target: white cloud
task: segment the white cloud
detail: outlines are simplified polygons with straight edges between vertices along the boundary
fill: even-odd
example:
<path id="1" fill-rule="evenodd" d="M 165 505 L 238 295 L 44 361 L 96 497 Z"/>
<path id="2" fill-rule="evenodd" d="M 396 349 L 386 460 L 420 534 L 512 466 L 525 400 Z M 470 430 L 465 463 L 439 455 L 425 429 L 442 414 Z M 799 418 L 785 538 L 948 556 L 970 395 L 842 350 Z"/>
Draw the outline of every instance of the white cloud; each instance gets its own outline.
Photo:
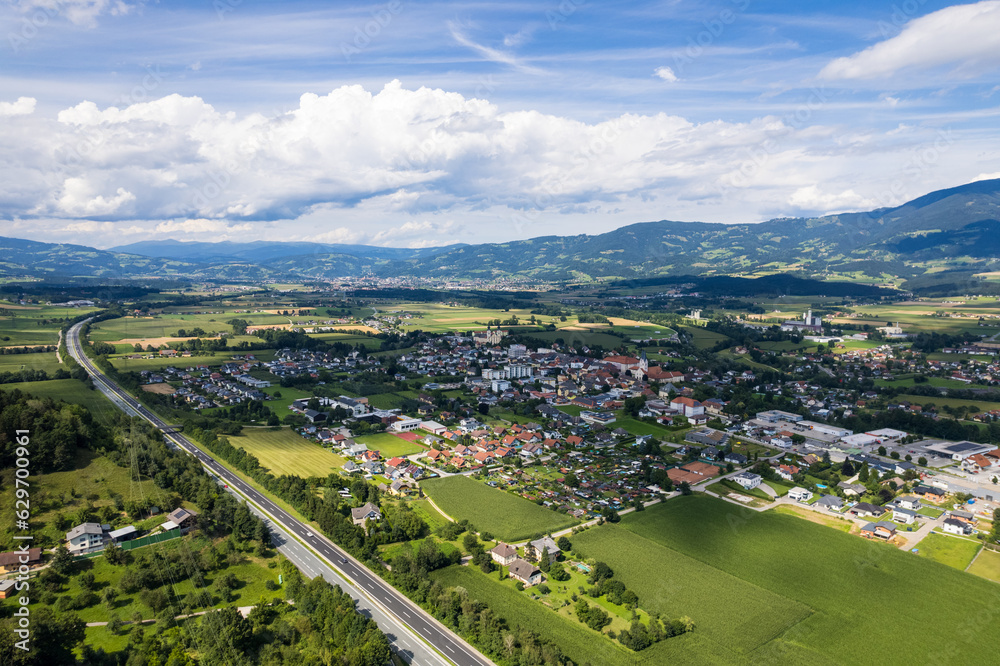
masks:
<path id="1" fill-rule="evenodd" d="M 49 17 L 62 15 L 75 25 L 91 28 L 96 26 L 98 17 L 105 14 L 120 16 L 128 14 L 136 8 L 137 4 L 125 2 L 121 0 L 20 0 L 15 4 L 27 15 L 34 15 L 40 12 Z"/>
<path id="2" fill-rule="evenodd" d="M 250 231 L 253 227 L 248 224 L 231 225 L 227 222 L 222 220 L 198 219 L 188 219 L 184 220 L 172 220 L 159 223 L 154 230 L 157 234 L 208 234 L 228 236 L 236 233 Z"/>
<path id="3" fill-rule="evenodd" d="M 973 181 L 1000 179 L 1000 172 L 995 172 L 991 173 L 981 173 L 974 178 Z"/>
<path id="4" fill-rule="evenodd" d="M 0 102 L 0 117 L 8 116 L 29 115 L 34 112 L 36 104 L 36 99 L 29 97 L 20 97 L 14 102 Z"/>
<path id="5" fill-rule="evenodd" d="M 107 196 L 97 193 L 97 187 L 91 182 L 84 178 L 67 178 L 63 184 L 62 196 L 58 200 L 58 209 L 69 216 L 78 217 L 101 217 L 118 212 L 125 204 L 135 201 L 136 196 L 122 187 L 117 188 L 114 196 Z"/>
<path id="6" fill-rule="evenodd" d="M 985 0 L 978 3 L 948 7 L 908 22 L 899 34 L 850 56 L 838 58 L 827 64 L 820 72 L 820 78 L 831 80 L 851 79 L 885 79 L 907 69 L 924 70 L 951 65 L 956 75 L 971 76 L 993 70 L 1000 65 L 1000 0 Z"/>
<path id="7" fill-rule="evenodd" d="M 860 195 L 851 188 L 837 193 L 824 192 L 816 184 L 796 189 L 788 199 L 788 205 L 798 210 L 811 211 L 819 211 L 823 213 L 831 213 L 854 210 L 863 210 L 876 207 L 875 201 Z"/>
<path id="8" fill-rule="evenodd" d="M 668 82 L 675 82 L 679 80 L 677 76 L 671 67 L 665 66 L 661 66 L 655 70 L 654 74 L 658 77 Z"/>

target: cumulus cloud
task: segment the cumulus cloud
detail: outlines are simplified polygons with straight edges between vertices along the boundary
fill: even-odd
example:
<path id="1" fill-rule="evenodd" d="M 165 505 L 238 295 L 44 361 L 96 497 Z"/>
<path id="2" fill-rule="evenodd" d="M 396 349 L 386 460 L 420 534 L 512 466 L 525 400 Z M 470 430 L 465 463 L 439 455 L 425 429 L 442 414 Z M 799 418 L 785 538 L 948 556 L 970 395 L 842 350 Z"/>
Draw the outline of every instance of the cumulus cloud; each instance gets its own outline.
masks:
<path id="1" fill-rule="evenodd" d="M 910 21 L 899 34 L 850 56 L 838 58 L 827 64 L 820 72 L 820 78 L 831 80 L 883 79 L 907 69 L 924 70 L 949 66 L 959 75 L 971 76 L 995 69 L 1000 63 L 1000 0 L 985 0 L 978 3 L 948 7 Z"/>
<path id="2" fill-rule="evenodd" d="M 36 104 L 36 99 L 29 97 L 20 97 L 14 102 L 0 102 L 0 117 L 7 116 L 29 115 L 34 112 Z"/>
<path id="3" fill-rule="evenodd" d="M 672 68 L 667 66 L 661 66 L 654 71 L 654 74 L 661 79 L 668 82 L 675 82 L 679 80 Z"/>
<path id="4" fill-rule="evenodd" d="M 174 95 L 118 108 L 81 102 L 50 117 L 34 113 L 0 124 L 0 216 L 4 218 L 141 223 L 154 234 L 256 235 L 291 228 L 296 239 L 405 245 L 503 239 L 543 234 L 606 230 L 608 225 L 663 218 L 745 221 L 764 210 L 776 215 L 862 208 L 915 148 L 936 138 L 921 128 L 880 135 L 768 116 L 741 123 L 718 121 L 696 123 L 672 114 L 624 115 L 590 123 L 531 110 L 503 110 L 489 102 L 438 89 L 406 89 L 396 80 L 373 93 L 357 85 L 340 87 L 325 95 L 303 94 L 296 108 L 272 116 L 221 111 L 201 98 Z M 928 192 L 943 169 L 952 177 L 957 163 L 972 174 L 990 169 L 978 165 L 981 142 L 972 154 L 955 145 L 898 196 Z"/>

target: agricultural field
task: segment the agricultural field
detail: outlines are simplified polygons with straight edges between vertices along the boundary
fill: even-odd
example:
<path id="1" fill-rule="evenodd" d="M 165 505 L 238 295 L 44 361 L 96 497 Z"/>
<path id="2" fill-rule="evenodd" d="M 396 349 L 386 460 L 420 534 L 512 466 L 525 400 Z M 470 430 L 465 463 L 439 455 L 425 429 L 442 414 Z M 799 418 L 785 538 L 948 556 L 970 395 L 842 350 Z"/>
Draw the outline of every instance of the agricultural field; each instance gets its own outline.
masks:
<path id="1" fill-rule="evenodd" d="M 989 550 L 983 550 L 968 569 L 968 572 L 995 582 L 1000 583 L 1000 552 Z"/>
<path id="2" fill-rule="evenodd" d="M 505 310 L 480 308 L 461 305 L 449 305 L 445 303 L 401 303 L 379 308 L 379 315 L 388 314 L 409 313 L 414 317 L 400 320 L 400 328 L 404 331 L 417 329 L 434 333 L 446 333 L 451 331 L 484 330 L 488 321 L 498 319 L 505 321 L 516 315 L 519 321 L 519 326 L 530 326 L 531 312 L 526 309 L 515 309 Z M 557 326 L 574 324 L 575 318 L 570 318 L 568 322 L 560 322 L 558 317 L 534 315 L 537 323 L 541 325 L 551 323 Z"/>
<path id="3" fill-rule="evenodd" d="M 600 328 L 576 330 L 563 329 L 554 331 L 531 332 L 531 337 L 549 343 L 562 340 L 564 344 L 575 347 L 584 346 L 599 346 L 608 349 L 615 348 L 627 343 L 622 338 L 602 332 Z"/>
<path id="4" fill-rule="evenodd" d="M 731 612 L 716 625 L 711 618 L 712 603 L 737 603 L 743 593 L 729 586 L 744 584 L 765 594 L 769 610 L 757 623 L 746 623 L 739 635 L 724 644 L 736 650 L 739 659 L 722 660 L 718 663 L 775 662 L 791 664 L 824 662 L 823 654 L 843 663 L 869 663 L 873 627 L 893 626 L 893 663 L 924 662 L 944 654 L 954 663 L 986 663 L 994 657 L 991 639 L 1000 626 L 993 617 L 966 640 L 956 643 L 950 637 L 969 630 L 970 599 L 980 608 L 1000 605 L 1000 586 L 888 545 L 868 541 L 774 511 L 757 513 L 700 494 L 679 498 L 624 517 L 619 525 L 589 530 L 573 537 L 574 549 L 607 562 L 621 581 L 639 594 L 641 607 L 652 610 L 672 604 L 691 579 L 690 601 L 681 609 L 698 623 L 697 633 L 718 642 L 742 616 Z M 707 567 L 712 574 L 701 580 L 673 574 L 680 554 Z M 648 562 L 663 562 L 664 576 L 650 576 Z M 659 548 L 656 559 L 642 554 L 655 546 Z"/>
<path id="5" fill-rule="evenodd" d="M 480 531 L 486 531 L 503 540 L 513 542 L 549 532 L 557 531 L 577 524 L 576 520 L 569 516 L 557 513 L 520 497 L 486 485 L 465 476 L 454 476 L 423 481 L 420 485 L 424 492 L 431 497 L 440 509 L 455 520 L 468 519 Z"/>
<path id="6" fill-rule="evenodd" d="M 183 368 L 192 367 L 200 365 L 213 366 L 217 367 L 231 360 L 232 352 L 223 352 L 208 352 L 188 357 L 179 356 L 175 357 L 161 357 L 129 359 L 128 355 L 112 356 L 109 359 L 115 368 L 124 372 L 158 371 L 168 367 Z"/>
<path id="7" fill-rule="evenodd" d="M 854 317 L 831 318 L 832 323 L 849 323 L 861 325 L 884 326 L 887 322 L 898 323 L 906 333 L 926 332 L 959 333 L 966 331 L 977 333 L 995 332 L 1000 324 L 997 320 L 986 320 L 987 327 L 979 327 L 978 316 L 990 314 L 1000 314 L 1000 306 L 995 299 L 977 299 L 972 301 L 950 302 L 954 299 L 934 299 L 923 301 L 890 303 L 854 308 Z M 958 317 L 949 316 L 954 314 L 963 315 Z"/>
<path id="8" fill-rule="evenodd" d="M 965 571 L 968 566 L 982 547 L 982 542 L 941 534 L 931 533 L 918 543 L 918 555 L 963 571 Z"/>
<path id="9" fill-rule="evenodd" d="M 286 426 L 277 429 L 263 427 L 259 428 L 244 428 L 241 436 L 227 436 L 233 446 L 244 449 L 258 458 L 262 466 L 268 468 L 276 477 L 285 474 L 307 478 L 313 476 L 324 477 L 330 473 L 339 471 L 346 460 L 342 457 L 321 446 L 302 437 Z"/>
<path id="10" fill-rule="evenodd" d="M 365 435 L 354 438 L 356 442 L 364 444 L 371 450 L 378 450 L 382 457 L 387 459 L 397 456 L 404 456 L 419 453 L 426 451 L 426 447 L 389 433 L 378 433 L 370 435 Z M 424 431 L 419 431 L 422 436 Z"/>
<path id="11" fill-rule="evenodd" d="M 8 354 L 0 355 L 0 373 L 7 372 L 18 372 L 22 370 L 42 370 L 52 374 L 60 369 L 68 369 L 65 365 L 59 363 L 55 352 L 49 352 L 18 354 Z"/>

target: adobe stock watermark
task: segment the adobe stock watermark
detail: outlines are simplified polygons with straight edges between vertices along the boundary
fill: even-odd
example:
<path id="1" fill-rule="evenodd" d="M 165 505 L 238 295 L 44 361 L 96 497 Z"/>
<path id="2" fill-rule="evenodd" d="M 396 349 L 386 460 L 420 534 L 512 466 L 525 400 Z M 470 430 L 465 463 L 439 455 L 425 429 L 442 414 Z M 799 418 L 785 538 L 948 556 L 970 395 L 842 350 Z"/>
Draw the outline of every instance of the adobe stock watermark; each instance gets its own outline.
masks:
<path id="1" fill-rule="evenodd" d="M 13 539 L 22 542 L 16 550 L 19 564 L 13 587 L 14 591 L 24 593 L 16 599 L 17 608 L 12 612 L 16 622 L 13 631 L 20 640 L 13 643 L 18 650 L 29 651 L 31 638 L 30 604 L 29 561 L 29 542 L 34 538 L 29 533 L 31 512 L 30 505 L 30 485 L 28 481 L 30 474 L 30 430 L 16 430 L 15 448 L 14 493 L 14 514 L 15 518 Z"/>
<path id="2" fill-rule="evenodd" d="M 896 178 L 886 187 L 880 190 L 873 195 L 878 204 L 877 208 L 894 207 L 907 198 L 908 193 L 906 183 L 915 180 L 929 169 L 937 164 L 943 155 L 949 151 L 956 140 L 950 127 L 938 130 L 933 142 L 916 149 L 911 153 L 900 169 Z M 868 216 L 873 219 L 877 219 L 876 211 L 871 211 Z"/>
<path id="3" fill-rule="evenodd" d="M 403 8 L 403 0 L 389 0 L 391 1 L 372 10 L 370 19 L 354 27 L 353 38 L 350 43 L 341 41 L 340 48 L 343 57 L 349 63 L 354 56 L 359 55 L 371 45 L 372 41 L 381 35 L 383 31 L 391 25 L 395 17 L 399 15 Z"/>
<path id="4" fill-rule="evenodd" d="M 39 34 L 39 31 L 48 26 L 54 19 L 58 18 L 62 10 L 66 6 L 66 2 L 60 0 L 49 6 L 39 7 L 28 15 L 21 18 L 17 24 L 17 30 L 8 31 L 8 42 L 13 52 L 17 53 Z"/>
<path id="5" fill-rule="evenodd" d="M 550 29 L 554 31 L 562 24 L 578 11 L 580 7 L 586 4 L 587 0 L 562 0 L 555 9 L 546 11 L 545 16 Z"/>

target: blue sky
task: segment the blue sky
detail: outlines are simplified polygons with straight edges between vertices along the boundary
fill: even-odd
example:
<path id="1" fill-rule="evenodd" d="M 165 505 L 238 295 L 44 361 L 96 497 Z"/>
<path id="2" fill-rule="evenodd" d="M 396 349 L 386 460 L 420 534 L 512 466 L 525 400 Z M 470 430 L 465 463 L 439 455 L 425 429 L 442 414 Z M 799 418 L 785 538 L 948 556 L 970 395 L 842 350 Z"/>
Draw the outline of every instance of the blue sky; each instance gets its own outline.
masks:
<path id="1" fill-rule="evenodd" d="M 227 0 L 157 3 L 122 0 L 27 0 L 0 3 L 0 147 L 0 214 L 6 235 L 107 246 L 149 238 L 314 240 L 400 245 L 502 241 L 548 234 L 600 233 L 629 223 L 661 219 L 748 222 L 894 205 L 933 190 L 1000 173 L 1000 2 L 765 2 L 761 1 L 456 3 L 392 2 L 366 4 Z"/>

